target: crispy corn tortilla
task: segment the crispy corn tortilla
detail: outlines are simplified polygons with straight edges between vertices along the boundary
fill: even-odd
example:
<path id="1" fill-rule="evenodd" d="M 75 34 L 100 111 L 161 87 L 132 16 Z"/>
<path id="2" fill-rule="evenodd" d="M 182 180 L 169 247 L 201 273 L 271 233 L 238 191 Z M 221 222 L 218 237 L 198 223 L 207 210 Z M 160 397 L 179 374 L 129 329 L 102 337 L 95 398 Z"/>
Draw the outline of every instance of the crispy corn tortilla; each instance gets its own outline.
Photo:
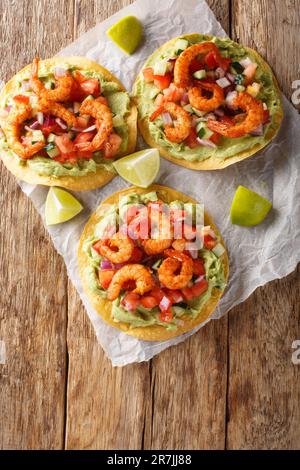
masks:
<path id="1" fill-rule="evenodd" d="M 188 202 L 197 203 L 198 202 L 186 195 L 168 187 L 155 184 L 146 189 L 132 187 L 115 193 L 102 202 L 98 208 L 88 221 L 84 229 L 79 242 L 78 255 L 79 271 L 81 280 L 84 290 L 88 296 L 93 306 L 103 319 L 112 326 L 128 334 L 143 340 L 152 341 L 166 340 L 180 335 L 192 329 L 203 322 L 208 319 L 216 307 L 223 293 L 223 292 L 215 288 L 213 289 L 211 297 L 204 305 L 196 319 L 193 319 L 187 316 L 180 317 L 184 321 L 183 325 L 177 327 L 177 331 L 168 331 L 165 327 L 158 325 L 153 325 L 146 327 L 139 327 L 133 328 L 129 325 L 123 322 L 115 322 L 112 316 L 112 302 L 96 294 L 90 289 L 89 282 L 86 272 L 86 268 L 88 265 L 88 256 L 83 250 L 84 241 L 93 234 L 95 226 L 105 215 L 103 206 L 107 204 L 113 204 L 117 203 L 120 197 L 131 193 L 144 194 L 152 191 L 156 191 L 160 199 L 169 204 L 172 200 L 180 200 L 187 204 Z M 228 280 L 229 268 L 229 262 L 227 252 L 225 252 L 221 258 L 223 262 L 225 280 Z M 205 225 L 210 225 L 217 235 L 220 235 L 210 216 L 205 211 Z M 224 245 L 222 238 L 220 242 Z"/>
<path id="2" fill-rule="evenodd" d="M 262 144 L 258 144 L 248 150 L 239 153 L 223 160 L 213 156 L 201 161 L 189 161 L 182 159 L 175 158 L 169 151 L 169 150 L 157 144 L 151 134 L 149 127 L 147 118 L 141 119 L 138 118 L 138 127 L 145 140 L 150 146 L 158 149 L 161 155 L 166 159 L 184 167 L 197 170 L 213 170 L 222 169 L 228 166 L 245 159 L 253 155 L 269 144 L 272 139 L 277 135 L 283 118 L 282 101 L 281 94 L 276 77 L 274 75 L 270 67 L 260 55 L 253 49 L 243 46 L 251 58 L 256 61 L 261 68 L 272 75 L 274 88 L 278 99 L 280 103 L 280 109 L 273 117 L 274 129 L 269 129 L 265 137 L 266 141 Z M 180 38 L 175 38 L 162 45 L 154 54 L 155 54 L 159 51 L 162 53 L 175 43 Z M 137 105 L 143 100 L 143 97 L 136 94 L 135 91 L 135 83 L 133 86 L 133 97 Z M 194 34 L 185 35 L 180 37 L 193 41 L 197 40 L 198 34 L 194 32 Z M 208 35 L 202 35 L 208 41 L 214 40 L 214 36 Z M 136 82 L 140 76 L 142 78 L 142 69 L 136 79 Z M 236 43 L 238 48 L 239 44 Z M 151 58 L 153 54 L 149 57 Z"/>
<path id="3" fill-rule="evenodd" d="M 105 169 L 98 168 L 96 173 L 92 173 L 81 176 L 52 176 L 40 175 L 28 167 L 19 165 L 18 159 L 13 157 L 7 152 L 1 151 L 1 158 L 6 167 L 18 178 L 32 184 L 38 184 L 50 186 L 59 186 L 78 191 L 95 189 L 104 185 L 114 178 L 116 174 Z M 67 64 L 75 66 L 80 70 L 87 70 L 101 73 L 107 81 L 111 81 L 116 83 L 120 86 L 120 91 L 126 91 L 121 82 L 111 73 L 106 69 L 95 62 L 83 57 L 56 57 L 40 61 L 40 65 L 51 68 Z M 136 122 L 137 116 L 137 112 L 136 107 L 131 100 L 129 112 L 125 118 L 128 128 L 128 145 L 126 150 L 118 155 L 117 157 L 132 153 L 135 149 L 137 134 Z M 29 64 L 14 76 L 5 86 L 0 94 L 0 108 L 3 109 L 3 104 L 6 100 L 8 95 L 16 95 L 18 88 L 18 82 L 29 76 L 30 72 L 31 64 Z"/>

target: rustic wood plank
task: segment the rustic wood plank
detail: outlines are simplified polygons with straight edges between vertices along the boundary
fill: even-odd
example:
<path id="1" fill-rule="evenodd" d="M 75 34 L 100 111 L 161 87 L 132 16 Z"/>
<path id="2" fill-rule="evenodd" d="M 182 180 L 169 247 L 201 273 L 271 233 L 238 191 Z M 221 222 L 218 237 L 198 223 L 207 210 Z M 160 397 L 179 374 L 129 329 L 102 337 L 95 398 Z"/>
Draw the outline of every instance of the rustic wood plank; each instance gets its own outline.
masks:
<path id="1" fill-rule="evenodd" d="M 0 179 L 1 189 L 0 200 L 2 210 L 0 247 L 2 286 L 0 302 L 0 339 L 5 342 L 7 355 L 6 364 L 0 365 L 0 448 L 9 449 L 58 449 L 63 447 L 64 439 L 64 421 L 67 301 L 66 290 L 67 280 L 63 262 L 54 249 L 37 213 L 28 199 L 20 190 L 13 176 L 0 164 Z M 51 56 L 64 44 L 70 42 L 72 31 L 67 19 L 72 12 L 72 3 L 56 1 L 19 1 L 1 3 L 0 47 L 1 63 L 1 79 L 6 80 L 30 61 L 35 51 L 42 56 Z M 53 35 L 53 25 L 63 34 Z"/>
<path id="2" fill-rule="evenodd" d="M 250 299 L 231 313 L 229 319 L 229 357 L 228 426 L 227 449 L 300 449 L 300 391 L 300 367 L 292 364 L 291 358 L 293 341 L 299 338 L 300 331 L 299 314 L 299 283 L 300 277 L 299 270 L 282 280 L 274 282 L 256 291 Z M 292 81 L 297 78 L 298 71 L 300 44 L 299 33 L 298 35 L 300 0 L 275 2 L 267 0 L 249 2 L 245 0 L 234 0 L 232 4 L 234 37 L 239 39 L 241 43 L 256 48 L 271 64 L 285 93 L 290 96 L 292 91 L 291 86 Z"/>
<path id="3" fill-rule="evenodd" d="M 142 448 L 145 414 L 145 404 L 150 398 L 150 380 L 148 364 L 138 364 L 124 368 L 112 368 L 110 361 L 106 359 L 103 351 L 97 342 L 90 322 L 74 288 L 69 283 L 68 334 L 69 368 L 67 402 L 66 449 L 138 449 Z M 131 2 L 121 0 L 110 2 L 103 0 L 92 2 L 86 0 L 81 2 L 76 1 L 75 18 L 74 23 L 77 36 Z"/>
<path id="4" fill-rule="evenodd" d="M 207 326 L 184 343 L 174 348 L 170 348 L 152 360 L 151 371 L 151 400 L 148 404 L 147 408 L 145 432 L 145 448 L 156 449 L 223 449 L 225 445 L 225 418 L 227 371 L 227 317 L 217 321 L 212 321 Z M 229 32 L 229 1 L 208 1 L 209 5 L 226 31 Z"/>

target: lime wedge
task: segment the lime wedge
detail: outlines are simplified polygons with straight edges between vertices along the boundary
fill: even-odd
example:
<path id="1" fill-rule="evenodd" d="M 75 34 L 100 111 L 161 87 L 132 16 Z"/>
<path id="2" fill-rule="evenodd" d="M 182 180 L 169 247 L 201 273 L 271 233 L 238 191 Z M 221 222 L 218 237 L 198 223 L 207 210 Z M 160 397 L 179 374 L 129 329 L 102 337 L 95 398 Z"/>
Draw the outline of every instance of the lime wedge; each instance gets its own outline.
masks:
<path id="1" fill-rule="evenodd" d="M 55 187 L 51 187 L 49 190 L 46 201 L 45 212 L 46 224 L 51 225 L 58 224 L 69 220 L 78 214 L 83 208 L 79 201 L 73 196 L 65 190 Z"/>
<path id="2" fill-rule="evenodd" d="M 239 186 L 237 189 L 232 202 L 230 213 L 231 220 L 232 224 L 235 224 L 243 226 L 253 226 L 257 225 L 263 221 L 266 217 L 272 206 L 272 203 L 258 194 L 243 186 Z"/>
<path id="3" fill-rule="evenodd" d="M 112 26 L 107 30 L 107 35 L 124 51 L 128 54 L 132 54 L 140 44 L 143 30 L 142 25 L 136 17 L 132 16 L 126 16 L 120 20 Z"/>
<path id="4" fill-rule="evenodd" d="M 157 149 L 146 149 L 132 154 L 113 162 L 113 164 L 119 175 L 127 181 L 139 187 L 146 188 L 152 184 L 158 174 L 160 166 L 160 157 Z"/>

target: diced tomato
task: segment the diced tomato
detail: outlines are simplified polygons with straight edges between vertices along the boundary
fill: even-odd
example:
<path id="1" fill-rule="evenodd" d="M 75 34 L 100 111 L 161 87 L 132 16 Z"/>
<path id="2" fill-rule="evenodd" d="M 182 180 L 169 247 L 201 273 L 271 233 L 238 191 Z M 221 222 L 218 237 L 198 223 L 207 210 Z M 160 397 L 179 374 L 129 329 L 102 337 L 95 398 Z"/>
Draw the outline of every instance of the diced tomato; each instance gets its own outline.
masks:
<path id="1" fill-rule="evenodd" d="M 220 118 L 219 122 L 228 126 L 234 126 L 235 124 L 235 123 L 234 119 L 233 119 L 226 115 L 225 115 Z"/>
<path id="2" fill-rule="evenodd" d="M 192 292 L 192 288 L 186 287 L 182 289 L 181 290 L 181 291 L 185 299 L 190 300 L 194 297 L 194 293 Z"/>
<path id="3" fill-rule="evenodd" d="M 189 69 L 190 73 L 193 73 L 197 71 L 201 70 L 205 68 L 205 66 L 200 60 L 196 59 L 192 59 L 192 61 L 190 63 Z"/>
<path id="4" fill-rule="evenodd" d="M 204 261 L 203 259 L 198 258 L 193 260 L 193 271 L 194 275 L 198 276 L 203 275 L 205 274 Z"/>
<path id="5" fill-rule="evenodd" d="M 173 318 L 172 312 L 171 311 L 167 311 L 165 312 L 161 312 L 160 315 L 160 320 L 163 322 L 170 322 Z"/>
<path id="6" fill-rule="evenodd" d="M 164 110 L 164 106 L 160 106 L 151 114 L 150 119 L 151 122 L 155 120 L 163 111 Z"/>
<path id="7" fill-rule="evenodd" d="M 14 101 L 16 101 L 20 103 L 28 104 L 29 102 L 30 101 L 28 96 L 22 95 L 17 95 L 13 97 Z"/>
<path id="8" fill-rule="evenodd" d="M 194 148 L 200 145 L 199 144 L 197 141 L 197 134 L 196 129 L 192 127 L 190 130 L 190 131 L 189 135 L 185 141 L 186 145 L 190 147 L 190 148 Z"/>
<path id="9" fill-rule="evenodd" d="M 152 76 L 154 77 L 154 84 L 161 90 L 168 88 L 172 80 L 172 75 L 171 73 L 167 73 L 163 76 L 157 75 Z"/>
<path id="10" fill-rule="evenodd" d="M 204 235 L 204 246 L 205 248 L 210 250 L 215 247 L 217 243 L 215 239 L 214 239 L 208 234 L 206 235 Z"/>
<path id="11" fill-rule="evenodd" d="M 76 163 L 78 159 L 78 153 L 75 151 L 67 153 L 62 153 L 54 158 L 52 159 L 61 163 L 69 162 L 72 163 Z"/>
<path id="12" fill-rule="evenodd" d="M 130 311 L 134 311 L 139 306 L 140 302 L 140 297 L 139 295 L 135 293 L 130 292 L 125 295 L 126 296 L 122 299 L 121 303 L 125 308 L 126 310 Z"/>
<path id="13" fill-rule="evenodd" d="M 139 263 L 141 260 L 143 256 L 143 251 L 138 247 L 134 247 L 133 252 L 129 261 L 130 262 L 135 263 Z"/>
<path id="14" fill-rule="evenodd" d="M 86 80 L 88 79 L 80 72 L 78 71 L 80 70 L 75 70 L 73 75 L 77 83 L 81 84 L 82 83 Z"/>
<path id="15" fill-rule="evenodd" d="M 169 290 L 169 288 L 166 292 L 167 296 L 170 300 L 172 304 L 175 304 L 183 301 L 183 296 L 180 290 Z"/>
<path id="16" fill-rule="evenodd" d="M 91 117 L 87 115 L 85 116 L 78 116 L 77 119 L 77 124 L 79 128 L 84 129 L 89 125 L 90 118 Z"/>
<path id="17" fill-rule="evenodd" d="M 95 134 L 95 133 L 91 131 L 92 132 L 82 132 L 77 135 L 73 142 L 76 147 L 78 143 L 79 144 L 86 143 L 91 141 Z M 80 145 L 77 147 L 80 148 Z"/>
<path id="18" fill-rule="evenodd" d="M 135 289 L 136 285 L 135 281 L 133 280 L 130 280 L 126 281 L 123 285 L 123 289 L 126 291 L 130 291 L 134 289 Z"/>
<path id="19" fill-rule="evenodd" d="M 160 93 L 159 93 L 155 99 L 154 103 L 155 103 L 156 106 L 160 107 L 165 103 L 166 99 L 164 95 Z"/>
<path id="20" fill-rule="evenodd" d="M 202 280 L 194 284 L 191 288 L 192 292 L 194 295 L 194 297 L 197 297 L 201 295 L 207 290 L 208 286 L 208 281 L 205 279 Z"/>
<path id="21" fill-rule="evenodd" d="M 108 159 L 114 157 L 118 152 L 122 142 L 122 139 L 118 134 L 112 133 L 109 137 L 107 141 L 105 143 L 103 149 L 103 157 Z"/>
<path id="22" fill-rule="evenodd" d="M 101 285 L 104 289 L 107 289 L 109 286 L 115 273 L 115 270 L 100 270 L 99 273 L 99 281 Z"/>
<path id="23" fill-rule="evenodd" d="M 219 67 L 223 69 L 226 73 L 227 72 L 232 62 L 232 59 L 230 58 L 218 57 L 217 60 Z"/>
<path id="24" fill-rule="evenodd" d="M 152 308 L 156 307 L 158 304 L 158 302 L 156 298 L 150 295 L 148 296 L 146 296 L 142 297 L 140 302 L 143 307 L 151 309 Z"/>
<path id="25" fill-rule="evenodd" d="M 93 153 L 91 151 L 87 151 L 79 150 L 81 151 L 77 151 L 77 155 L 78 159 L 89 159 L 93 157 Z"/>
<path id="26" fill-rule="evenodd" d="M 164 101 L 173 102 L 177 102 L 181 100 L 185 92 L 186 91 L 182 88 L 178 88 L 174 83 L 171 83 L 169 87 L 163 90 L 163 94 L 165 99 Z"/>
<path id="27" fill-rule="evenodd" d="M 86 97 L 86 93 L 84 91 L 81 87 L 79 82 L 75 80 L 74 80 L 71 91 L 70 96 L 70 101 L 75 102 L 73 101 L 80 102 Z"/>
<path id="28" fill-rule="evenodd" d="M 158 201 L 153 201 L 149 202 L 147 206 L 150 210 L 151 211 L 158 212 L 162 212 L 163 206 L 164 203 L 160 200 L 156 200 Z"/>
<path id="29" fill-rule="evenodd" d="M 218 145 L 219 142 L 221 137 L 220 134 L 219 134 L 215 132 L 211 135 L 211 136 L 209 140 L 211 141 L 216 145 Z"/>
<path id="30" fill-rule="evenodd" d="M 65 154 L 73 152 L 76 150 L 74 144 L 70 139 L 70 135 L 68 134 L 63 134 L 63 135 L 55 137 L 55 144 L 60 152 L 63 154 Z"/>
<path id="31" fill-rule="evenodd" d="M 103 240 L 101 240 L 97 241 L 93 246 L 93 249 L 99 253 L 100 255 L 100 248 L 103 243 Z"/>
<path id="32" fill-rule="evenodd" d="M 250 63 L 245 69 L 243 73 L 244 74 L 246 78 L 245 83 L 245 85 L 248 85 L 252 83 L 254 79 L 258 65 L 255 63 Z"/>
<path id="33" fill-rule="evenodd" d="M 60 126 L 56 123 L 52 126 L 49 126 L 47 127 L 43 125 L 42 124 L 41 129 L 43 133 L 43 134 L 46 138 L 48 137 L 50 133 L 58 134 L 62 134 L 63 131 Z"/>
<path id="34" fill-rule="evenodd" d="M 130 204 L 126 211 L 126 216 L 125 221 L 126 219 L 127 224 L 131 224 L 129 223 L 137 216 L 139 212 L 139 208 L 136 205 L 132 204 L 131 206 Z"/>
<path id="35" fill-rule="evenodd" d="M 209 69 L 216 69 L 218 67 L 218 63 L 216 59 L 216 55 L 214 51 L 210 51 L 205 57 L 205 59 L 204 59 L 206 64 Z"/>
<path id="36" fill-rule="evenodd" d="M 157 301 L 159 304 L 160 302 L 164 296 L 165 295 L 163 290 L 161 288 L 157 287 L 153 288 L 155 289 L 152 289 L 149 295 L 153 296 Z"/>
<path id="37" fill-rule="evenodd" d="M 270 115 L 269 110 L 264 110 L 263 120 L 262 124 L 264 124 L 268 123 L 269 119 L 270 119 Z"/>
<path id="38" fill-rule="evenodd" d="M 87 95 L 91 95 L 96 98 L 97 97 L 99 96 L 100 92 L 100 87 L 99 80 L 96 78 L 90 78 L 81 83 L 81 88 L 85 93 Z"/>
<path id="39" fill-rule="evenodd" d="M 143 68 L 142 74 L 143 72 L 144 79 L 146 83 L 150 83 L 154 81 L 154 74 L 153 69 L 152 67 L 148 67 L 144 69 Z"/>

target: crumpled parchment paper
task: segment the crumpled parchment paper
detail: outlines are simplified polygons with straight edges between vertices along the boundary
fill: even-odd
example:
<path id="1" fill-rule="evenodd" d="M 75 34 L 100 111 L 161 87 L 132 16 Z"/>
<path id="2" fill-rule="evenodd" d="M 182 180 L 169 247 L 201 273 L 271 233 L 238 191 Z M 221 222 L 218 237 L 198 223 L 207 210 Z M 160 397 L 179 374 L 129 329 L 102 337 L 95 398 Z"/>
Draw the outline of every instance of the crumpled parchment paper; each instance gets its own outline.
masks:
<path id="1" fill-rule="evenodd" d="M 300 120 L 297 112 L 284 97 L 284 122 L 277 138 L 263 151 L 251 158 L 220 171 L 202 172 L 192 171 L 162 160 L 160 173 L 157 182 L 178 189 L 203 202 L 221 231 L 228 249 L 230 258 L 230 278 L 228 287 L 217 309 L 211 318 L 216 319 L 244 300 L 258 287 L 274 279 L 284 277 L 294 270 L 300 259 Z M 86 33 L 65 49 L 59 55 L 82 55 L 101 63 L 116 75 L 130 91 L 135 77 L 150 53 L 166 41 L 181 34 L 197 32 L 225 36 L 225 33 L 204 0 L 185 0 L 183 9 L 181 0 L 138 0 Z M 78 291 L 93 324 L 99 342 L 115 367 L 135 362 L 146 361 L 163 350 L 184 340 L 205 325 L 200 325 L 196 329 L 177 338 L 162 342 L 145 342 L 125 334 L 105 324 L 91 306 L 81 287 L 77 266 L 77 247 L 81 232 L 90 215 L 101 201 L 114 192 L 128 186 L 121 178 L 117 177 L 102 189 L 75 194 L 85 207 L 84 211 L 74 219 L 58 226 L 47 227 L 56 249 L 64 258 L 69 276 Z M 273 202 L 273 209 L 263 224 L 253 228 L 244 228 L 232 225 L 229 220 L 229 210 L 234 193 L 240 183 L 264 196 Z M 142 21 L 145 33 L 143 44 L 136 53 L 129 57 L 120 50 L 105 35 L 106 30 L 119 19 L 131 13 Z M 19 182 L 22 189 L 32 200 L 44 221 L 44 206 L 48 188 Z"/>

